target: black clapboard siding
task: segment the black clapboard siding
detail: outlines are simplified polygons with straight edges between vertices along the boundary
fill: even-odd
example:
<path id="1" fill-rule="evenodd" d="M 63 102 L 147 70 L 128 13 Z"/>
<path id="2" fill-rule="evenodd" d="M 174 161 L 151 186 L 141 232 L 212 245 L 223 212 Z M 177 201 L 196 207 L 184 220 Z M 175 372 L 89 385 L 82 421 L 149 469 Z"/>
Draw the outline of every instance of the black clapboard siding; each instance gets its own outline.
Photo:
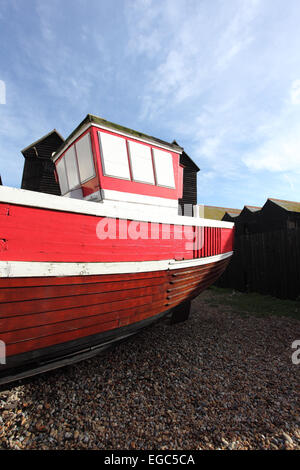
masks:
<path id="1" fill-rule="evenodd" d="M 179 215 L 193 216 L 193 206 L 197 204 L 197 175 L 199 168 L 185 152 L 183 152 L 180 157 L 180 163 L 183 167 L 183 194 L 181 199 L 179 199 Z M 175 141 L 172 143 L 176 143 Z"/>
<path id="2" fill-rule="evenodd" d="M 55 178 L 54 170 L 55 166 L 51 159 L 51 155 L 61 146 L 64 140 L 55 129 L 48 134 L 24 149 L 22 152 L 25 158 L 21 188 L 34 191 L 57 195 L 61 194 L 59 186 Z"/>
<path id="3" fill-rule="evenodd" d="M 300 203 L 268 199 L 262 209 L 251 214 L 242 214 L 231 219 L 235 224 L 235 233 L 234 254 L 228 268 L 216 283 L 219 287 L 229 287 L 244 292 L 257 292 L 263 294 L 285 299 L 300 299 Z M 222 220 L 230 220 L 229 216 L 225 214 Z"/>
<path id="4" fill-rule="evenodd" d="M 183 195 L 181 199 L 179 199 L 179 205 L 182 211 L 182 215 L 186 215 L 191 216 L 193 215 L 193 205 L 197 205 L 197 172 L 185 166 L 183 173 Z"/>

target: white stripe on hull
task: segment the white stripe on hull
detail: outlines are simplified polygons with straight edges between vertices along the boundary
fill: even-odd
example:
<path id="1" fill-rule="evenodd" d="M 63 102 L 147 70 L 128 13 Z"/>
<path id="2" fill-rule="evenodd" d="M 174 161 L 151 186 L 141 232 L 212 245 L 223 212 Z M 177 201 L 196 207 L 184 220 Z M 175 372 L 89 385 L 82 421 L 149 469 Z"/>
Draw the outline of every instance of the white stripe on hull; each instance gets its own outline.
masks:
<path id="1" fill-rule="evenodd" d="M 152 223 L 160 223 L 173 225 L 192 226 L 199 226 L 228 228 L 233 229 L 234 223 L 202 218 L 161 214 L 160 211 L 145 204 L 140 204 L 140 207 L 133 208 L 132 206 L 124 207 L 120 207 L 120 203 L 111 201 L 111 204 L 106 205 L 101 202 L 93 202 L 48 194 L 8 187 L 0 186 L 0 203 L 7 203 L 14 204 L 42 209 L 92 215 L 99 217 L 104 217 L 128 220 L 133 220 Z"/>
<path id="2" fill-rule="evenodd" d="M 40 277 L 77 276 L 100 275 L 134 273 L 180 269 L 188 267 L 193 267 L 213 263 L 227 258 L 231 256 L 233 252 L 202 258 L 189 260 L 177 261 L 171 259 L 167 260 L 132 262 L 94 262 L 83 263 L 51 262 L 33 262 L 11 261 L 0 261 L 0 278 L 27 277 Z"/>
<path id="3" fill-rule="evenodd" d="M 162 207 L 173 208 L 178 210 L 178 199 L 171 199 L 159 197 L 142 195 L 138 194 L 132 194 L 127 192 L 123 192 L 114 190 L 101 189 L 102 198 L 104 202 L 107 200 L 111 201 L 128 203 L 132 203 L 148 205 Z"/>

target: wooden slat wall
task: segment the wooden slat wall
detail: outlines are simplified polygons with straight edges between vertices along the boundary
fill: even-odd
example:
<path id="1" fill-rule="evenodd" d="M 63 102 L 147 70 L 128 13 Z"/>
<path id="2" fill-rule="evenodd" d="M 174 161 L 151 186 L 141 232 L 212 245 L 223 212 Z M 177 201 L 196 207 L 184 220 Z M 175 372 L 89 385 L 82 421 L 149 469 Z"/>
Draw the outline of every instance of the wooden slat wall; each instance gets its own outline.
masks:
<path id="1" fill-rule="evenodd" d="M 57 195 L 61 194 L 59 185 L 55 178 L 54 172 L 55 166 L 51 159 L 52 153 L 58 149 L 63 142 L 63 138 L 54 130 L 49 134 L 33 145 L 22 152 L 25 158 L 24 165 L 21 187 L 23 189 Z"/>
<path id="2" fill-rule="evenodd" d="M 0 279 L 0 338 L 6 343 L 8 356 L 19 354 L 54 345 L 128 325 L 156 315 L 176 306 L 185 300 L 193 298 L 216 280 L 228 263 L 228 258 L 218 262 L 192 268 L 186 268 L 174 271 L 166 271 L 117 275 L 82 276 L 59 278 L 55 277 L 23 279 Z"/>
<path id="3" fill-rule="evenodd" d="M 193 214 L 193 205 L 197 205 L 197 171 L 189 167 L 185 167 L 183 173 L 183 194 L 181 199 L 179 199 L 179 205 L 181 208 L 181 215 L 192 216 Z"/>
<path id="4" fill-rule="evenodd" d="M 221 278 L 218 280 L 217 285 L 221 287 L 228 287 L 243 291 L 257 292 L 281 298 L 296 299 L 300 296 L 300 227 L 296 228 L 288 230 L 289 229 L 274 230 L 265 232 L 240 234 L 236 237 L 234 255 L 228 268 Z"/>
<path id="5" fill-rule="evenodd" d="M 213 256 L 218 254 L 227 252 L 232 251 L 232 233 L 230 234 L 224 231 L 223 240 L 222 239 L 222 229 L 215 227 L 194 227 L 195 241 L 193 254 L 194 258 L 200 258 L 209 256 Z"/>

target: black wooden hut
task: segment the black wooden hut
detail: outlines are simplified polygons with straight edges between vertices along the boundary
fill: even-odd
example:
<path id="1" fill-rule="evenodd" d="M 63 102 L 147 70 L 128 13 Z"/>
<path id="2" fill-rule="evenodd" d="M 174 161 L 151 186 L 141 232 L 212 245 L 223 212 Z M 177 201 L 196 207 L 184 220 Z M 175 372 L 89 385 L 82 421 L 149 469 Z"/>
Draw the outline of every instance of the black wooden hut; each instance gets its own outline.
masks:
<path id="1" fill-rule="evenodd" d="M 284 229 L 291 230 L 295 228 L 300 228 L 300 202 L 295 202 L 269 198 L 264 205 L 260 214 L 259 220 L 259 224 L 256 231 L 263 231 L 280 230 Z"/>
<path id="2" fill-rule="evenodd" d="M 23 189 L 58 195 L 61 194 L 59 186 L 55 178 L 54 171 L 55 168 L 51 158 L 52 153 L 56 151 L 61 146 L 64 141 L 63 137 L 54 129 L 49 133 L 22 150 L 22 153 L 25 159 L 21 187 Z"/>
<path id="3" fill-rule="evenodd" d="M 183 194 L 181 199 L 179 199 L 179 214 L 189 216 L 193 216 L 193 208 L 197 203 L 197 173 L 201 170 L 195 163 L 188 155 L 184 150 L 180 157 L 180 165 L 183 166 Z M 171 143 L 178 145 L 178 144 L 175 140 Z"/>
<path id="4" fill-rule="evenodd" d="M 249 233 L 256 232 L 257 230 L 257 221 L 259 218 L 261 208 L 262 207 L 245 205 L 243 209 L 239 215 L 235 220 L 237 222 L 236 225 L 235 229 L 236 231 L 236 235 L 239 235 L 240 231 L 242 233 Z"/>
<path id="5" fill-rule="evenodd" d="M 234 213 L 229 211 L 227 213 L 227 210 L 221 220 L 235 223 L 236 219 L 239 215 L 238 213 Z"/>
<path id="6" fill-rule="evenodd" d="M 281 298 L 297 299 L 300 295 L 300 203 L 269 198 L 261 209 L 247 206 L 236 218 L 227 213 L 222 219 L 235 222 L 235 252 L 229 267 L 219 280 L 218 285 L 222 287 L 228 287 L 243 291 L 257 292 Z"/>

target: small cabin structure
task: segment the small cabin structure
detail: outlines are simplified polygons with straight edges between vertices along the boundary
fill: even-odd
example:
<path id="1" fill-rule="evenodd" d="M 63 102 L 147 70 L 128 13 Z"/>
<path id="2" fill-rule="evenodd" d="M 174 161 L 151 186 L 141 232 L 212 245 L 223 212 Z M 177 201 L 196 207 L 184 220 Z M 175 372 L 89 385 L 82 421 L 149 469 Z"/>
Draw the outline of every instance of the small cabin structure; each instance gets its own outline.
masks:
<path id="1" fill-rule="evenodd" d="M 183 190 L 184 170 L 193 167 L 194 173 L 199 169 L 187 155 L 183 155 L 183 150 L 176 142 L 170 143 L 113 123 L 99 117 L 89 114 L 63 143 L 53 156 L 57 176 L 62 196 L 99 202 L 110 207 L 117 205 L 129 208 L 137 208 L 140 203 L 142 210 L 158 210 L 170 214 L 178 215 L 178 201 L 183 201 Z"/>
<path id="2" fill-rule="evenodd" d="M 54 174 L 55 167 L 50 156 L 63 144 L 64 140 L 63 137 L 54 129 L 46 135 L 28 146 L 21 151 L 25 159 L 22 179 L 21 188 L 24 189 L 57 195 L 61 194 L 59 185 Z"/>

